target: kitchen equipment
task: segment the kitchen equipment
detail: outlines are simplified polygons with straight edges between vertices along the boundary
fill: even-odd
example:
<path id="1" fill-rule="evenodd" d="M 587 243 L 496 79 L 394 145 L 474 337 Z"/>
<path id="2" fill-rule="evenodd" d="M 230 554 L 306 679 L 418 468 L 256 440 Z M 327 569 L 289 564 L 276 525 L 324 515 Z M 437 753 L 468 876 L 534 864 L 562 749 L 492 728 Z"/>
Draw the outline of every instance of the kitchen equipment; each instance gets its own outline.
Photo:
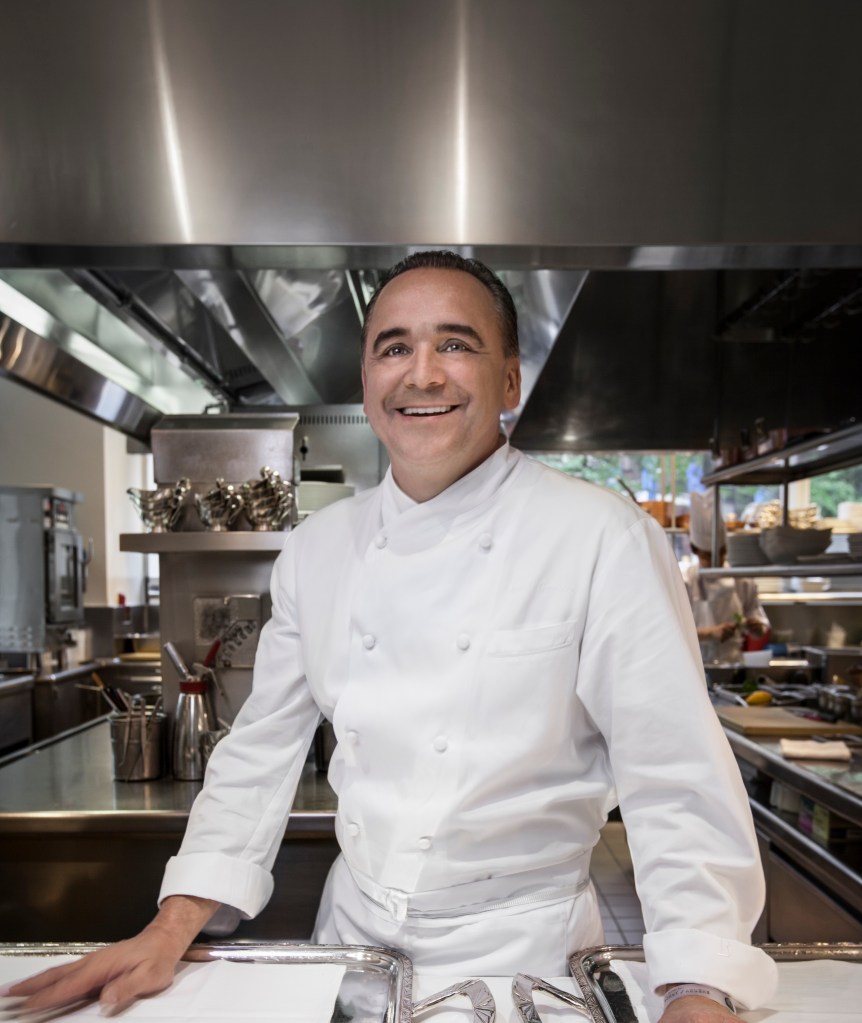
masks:
<path id="1" fill-rule="evenodd" d="M 0 590 L 0 651 L 30 653 L 57 649 L 72 641 L 69 629 L 84 625 L 84 594 L 86 587 L 86 566 L 89 560 L 74 522 L 75 505 L 83 501 L 82 494 L 59 488 L 2 486 L 0 490 L 0 562 L 3 572 L 3 586 Z"/>
<path id="2" fill-rule="evenodd" d="M 715 711 L 721 722 L 728 727 L 745 735 L 768 736 L 806 737 L 816 735 L 862 734 L 862 727 L 844 721 L 835 723 L 803 717 L 783 708 L 768 706 L 732 706 L 716 705 Z"/>
<path id="3" fill-rule="evenodd" d="M 202 744 L 203 735 L 216 731 L 218 727 L 206 698 L 207 684 L 205 680 L 190 676 L 180 681 L 180 691 L 175 714 L 172 745 L 172 769 L 174 777 L 180 780 L 198 781 L 203 779 L 206 765 Z"/>
<path id="4" fill-rule="evenodd" d="M 224 479 L 218 478 L 215 487 L 202 495 L 195 492 L 194 503 L 201 521 L 207 530 L 214 532 L 222 532 L 228 530 L 237 519 L 243 507 L 244 499 L 232 484 L 226 483 Z"/>
<path id="5" fill-rule="evenodd" d="M 862 943 L 772 943 L 759 946 L 778 963 L 779 989 L 768 1009 L 751 1015 L 781 1023 L 782 1019 L 812 1019 L 830 1023 L 838 1018 L 851 1018 L 862 997 Z M 647 991 L 646 978 L 642 947 L 609 945 L 578 951 L 569 960 L 570 972 L 577 982 L 587 1004 L 593 1023 L 631 1023 L 646 1018 L 656 1002 L 660 1013 L 660 1000 Z M 654 1011 L 648 1018 L 658 1018 Z"/>
<path id="6" fill-rule="evenodd" d="M 167 532 L 177 527 L 181 519 L 184 507 L 183 499 L 190 488 L 190 480 L 186 477 L 182 477 L 175 484 L 161 487 L 151 490 L 144 490 L 137 488 L 128 488 L 127 493 L 138 511 L 144 524 L 150 532 L 157 533 Z"/>
<path id="7" fill-rule="evenodd" d="M 807 528 L 803 529 L 781 525 L 761 530 L 760 545 L 772 564 L 794 564 L 800 556 L 812 556 L 821 554 L 826 551 L 831 541 L 832 529 Z"/>
<path id="8" fill-rule="evenodd" d="M 244 500 L 245 515 L 255 531 L 274 530 L 280 529 L 287 523 L 294 524 L 295 507 L 295 498 L 293 484 L 282 478 L 279 473 L 265 465 L 260 471 L 261 480 L 249 480 L 242 484 L 240 489 Z"/>
<path id="9" fill-rule="evenodd" d="M 123 713 L 112 713 L 109 718 L 111 736 L 113 780 L 127 782 L 157 779 L 164 773 L 164 746 L 166 726 L 166 715 L 160 712 L 148 713 L 143 702 L 136 710 Z"/>

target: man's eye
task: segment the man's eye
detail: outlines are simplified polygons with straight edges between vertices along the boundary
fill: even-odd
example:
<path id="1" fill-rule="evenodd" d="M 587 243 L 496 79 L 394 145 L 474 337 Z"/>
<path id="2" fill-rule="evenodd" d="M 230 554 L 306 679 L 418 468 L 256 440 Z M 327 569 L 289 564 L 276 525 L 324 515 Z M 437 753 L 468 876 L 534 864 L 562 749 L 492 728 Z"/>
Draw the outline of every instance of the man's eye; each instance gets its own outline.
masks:
<path id="1" fill-rule="evenodd" d="M 449 339 L 444 344 L 442 348 L 443 351 L 468 351 L 469 349 L 467 345 L 463 341 L 455 339 Z"/>
<path id="2" fill-rule="evenodd" d="M 382 353 L 384 357 L 396 355 L 395 356 L 406 354 L 407 350 L 405 346 L 400 344 L 396 344 L 388 347 Z"/>

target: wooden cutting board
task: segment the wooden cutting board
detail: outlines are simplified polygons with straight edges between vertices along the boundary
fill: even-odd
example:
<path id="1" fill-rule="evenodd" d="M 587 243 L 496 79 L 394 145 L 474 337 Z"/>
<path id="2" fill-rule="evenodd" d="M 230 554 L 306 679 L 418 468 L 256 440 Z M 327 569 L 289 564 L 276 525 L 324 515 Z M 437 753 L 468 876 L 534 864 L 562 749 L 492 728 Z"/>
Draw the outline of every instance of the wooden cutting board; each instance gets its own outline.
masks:
<path id="1" fill-rule="evenodd" d="M 833 723 L 812 720 L 799 716 L 781 707 L 761 706 L 744 707 L 737 705 L 719 705 L 714 708 L 720 720 L 728 727 L 747 735 L 802 737 L 814 735 L 862 734 L 862 727 L 845 721 Z"/>

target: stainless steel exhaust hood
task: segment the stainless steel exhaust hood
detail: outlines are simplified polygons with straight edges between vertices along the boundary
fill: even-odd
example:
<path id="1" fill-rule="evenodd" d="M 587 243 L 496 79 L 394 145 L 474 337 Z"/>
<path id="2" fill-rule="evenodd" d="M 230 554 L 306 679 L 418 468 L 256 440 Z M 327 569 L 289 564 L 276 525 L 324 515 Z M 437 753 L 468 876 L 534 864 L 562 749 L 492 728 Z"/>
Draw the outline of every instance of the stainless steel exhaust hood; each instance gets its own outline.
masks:
<path id="1" fill-rule="evenodd" d="M 759 398 L 736 379 L 764 372 L 766 341 L 773 357 L 787 355 L 791 327 L 802 345 L 834 337 L 828 300 L 794 326 L 768 301 L 758 322 L 749 309 L 786 274 L 824 268 L 837 287 L 843 335 L 854 331 L 852 275 L 862 266 L 862 135 L 851 130 L 862 94 L 861 5 L 832 0 L 658 0 L 624 9 L 592 0 L 438 0 L 434 3 L 273 0 L 238 6 L 233 0 L 11 1 L 4 4 L 4 59 L 0 67 L 0 281 L 52 317 L 40 333 L 4 309 L 0 370 L 144 439 L 154 412 L 354 404 L 361 396 L 356 351 L 359 315 L 379 272 L 415 248 L 445 246 L 482 258 L 506 276 L 521 311 L 528 396 L 506 426 L 524 446 L 705 445 L 716 432 L 717 402 Z M 663 374 L 699 394 L 697 402 L 676 402 L 673 415 L 650 410 L 670 392 L 643 383 Z M 36 373 L 31 365 L 50 357 L 63 363 L 63 373 Z M 8 338 L 26 339 L 33 358 L 15 355 Z M 786 390 L 764 402 L 771 416 L 788 400 Z M 124 393 L 121 403 L 91 395 Z"/>

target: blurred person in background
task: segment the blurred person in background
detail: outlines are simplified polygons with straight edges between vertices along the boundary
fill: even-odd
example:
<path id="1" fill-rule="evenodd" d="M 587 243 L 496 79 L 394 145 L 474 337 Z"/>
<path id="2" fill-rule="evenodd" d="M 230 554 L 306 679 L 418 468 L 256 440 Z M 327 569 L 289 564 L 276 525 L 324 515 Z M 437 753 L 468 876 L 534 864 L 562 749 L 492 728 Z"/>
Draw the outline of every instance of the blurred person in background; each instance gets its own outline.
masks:
<path id="1" fill-rule="evenodd" d="M 713 567 L 713 498 L 711 494 L 692 492 L 689 534 L 691 550 L 696 559 L 683 567 L 683 576 L 691 604 L 704 663 L 740 661 L 746 637 L 762 638 L 769 632 L 769 621 L 761 604 L 755 581 L 750 578 L 704 578 L 701 570 Z M 719 566 L 725 563 L 727 544 L 726 528 L 722 519 L 718 521 Z"/>

